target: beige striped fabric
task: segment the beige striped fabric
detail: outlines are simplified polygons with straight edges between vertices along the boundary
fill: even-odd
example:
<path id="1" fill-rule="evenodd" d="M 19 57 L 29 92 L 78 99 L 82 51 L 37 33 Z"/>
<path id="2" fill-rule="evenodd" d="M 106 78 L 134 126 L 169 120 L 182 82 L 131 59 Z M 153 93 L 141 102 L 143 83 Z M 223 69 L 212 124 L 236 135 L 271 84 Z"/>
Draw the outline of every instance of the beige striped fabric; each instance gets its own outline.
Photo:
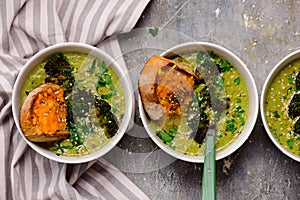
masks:
<path id="1" fill-rule="evenodd" d="M 120 56 L 120 50 L 117 41 L 112 39 L 107 42 L 102 43 L 102 41 L 118 33 L 129 31 L 133 28 L 149 0 L 53 0 L 49 1 L 33 0 L 0 0 L 0 7 L 0 173 L 0 199 L 98 199 L 131 199 L 148 199 L 148 197 L 121 172 L 103 159 L 79 165 L 69 165 L 55 162 L 43 157 L 35 152 L 27 145 L 18 132 L 13 120 L 11 108 L 11 101 L 13 85 L 19 71 L 29 58 L 41 49 L 54 44 L 64 42 L 80 42 L 90 44 L 106 50 L 111 56 Z M 126 71 L 125 61 L 118 59 Z"/>

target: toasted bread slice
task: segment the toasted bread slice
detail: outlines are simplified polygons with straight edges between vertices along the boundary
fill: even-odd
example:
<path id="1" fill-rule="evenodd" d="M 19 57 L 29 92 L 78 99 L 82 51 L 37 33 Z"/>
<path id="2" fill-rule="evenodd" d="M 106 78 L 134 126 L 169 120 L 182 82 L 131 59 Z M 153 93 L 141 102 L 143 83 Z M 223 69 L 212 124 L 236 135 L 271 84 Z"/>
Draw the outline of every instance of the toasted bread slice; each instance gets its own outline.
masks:
<path id="1" fill-rule="evenodd" d="M 190 101 L 192 97 L 193 88 L 194 84 L 194 76 L 193 72 L 189 67 L 157 55 L 153 55 L 147 62 L 141 72 L 139 80 L 139 90 L 143 104 L 145 110 L 151 119 L 155 121 L 160 120 L 165 116 L 176 115 L 181 115 L 182 107 L 187 105 Z"/>
<path id="2" fill-rule="evenodd" d="M 55 84 L 44 84 L 31 91 L 25 99 L 20 112 L 20 124 L 23 132 L 26 138 L 31 141 L 36 142 L 48 142 L 57 141 L 63 139 L 68 138 L 70 134 L 66 129 L 66 115 L 67 115 L 63 89 L 59 86 Z"/>

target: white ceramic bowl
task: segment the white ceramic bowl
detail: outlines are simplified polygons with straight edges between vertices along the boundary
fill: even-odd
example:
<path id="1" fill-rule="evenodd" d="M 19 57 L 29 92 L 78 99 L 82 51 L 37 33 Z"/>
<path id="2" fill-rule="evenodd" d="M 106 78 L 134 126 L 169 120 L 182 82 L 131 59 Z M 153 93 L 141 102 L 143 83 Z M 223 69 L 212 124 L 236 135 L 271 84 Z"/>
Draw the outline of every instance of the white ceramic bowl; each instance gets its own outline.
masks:
<path id="1" fill-rule="evenodd" d="M 117 144 L 124 134 L 131 120 L 133 112 L 134 105 L 133 94 L 133 90 L 129 75 L 125 73 L 118 64 L 113 58 L 103 51 L 97 48 L 90 45 L 79 43 L 61 43 L 46 48 L 40 51 L 31 58 L 25 65 L 20 72 L 17 78 L 13 89 L 12 102 L 12 107 L 14 119 L 17 127 L 20 133 L 29 146 L 42 155 L 52 160 L 64 163 L 81 163 L 90 161 L 98 158 L 102 156 L 113 148 Z M 97 151 L 88 155 L 72 157 L 73 156 L 58 156 L 54 153 L 49 150 L 42 147 L 36 143 L 30 141 L 23 135 L 19 120 L 20 114 L 20 96 L 23 85 L 27 77 L 33 68 L 54 53 L 61 52 L 72 52 L 72 51 L 85 53 L 92 55 L 101 59 L 113 69 L 119 77 L 125 94 L 125 110 L 124 117 L 117 133 L 110 142 Z"/>
<path id="2" fill-rule="evenodd" d="M 265 81 L 262 91 L 260 102 L 261 114 L 262 120 L 267 133 L 272 141 L 276 146 L 279 149 L 286 155 L 295 160 L 299 162 L 300 162 L 300 156 L 298 156 L 292 153 L 282 146 L 275 137 L 272 133 L 266 119 L 265 112 L 266 114 L 266 109 L 265 104 L 269 87 L 274 79 L 282 69 L 284 69 L 287 65 L 296 60 L 300 59 L 300 49 L 296 51 L 291 53 L 282 59 L 280 61 L 272 70 Z"/>
<path id="3" fill-rule="evenodd" d="M 259 105 L 258 95 L 256 85 L 253 78 L 248 69 L 246 65 L 234 54 L 230 51 L 222 47 L 215 44 L 203 42 L 190 42 L 188 43 L 184 43 L 167 50 L 166 52 L 162 53 L 162 56 L 167 56 L 167 57 L 173 53 L 178 54 L 190 52 L 195 51 L 211 51 L 229 61 L 239 72 L 245 81 L 248 89 L 250 101 L 249 114 L 248 119 L 242 132 L 233 142 L 222 150 L 216 153 L 216 160 L 221 159 L 231 154 L 239 148 L 247 139 L 251 133 L 254 127 L 257 118 Z M 147 132 L 154 142 L 162 149 L 169 154 L 179 159 L 190 162 L 199 163 L 204 163 L 204 156 L 190 156 L 184 155 L 170 148 L 161 141 L 156 135 L 154 130 L 149 126 L 150 120 L 147 116 L 143 108 L 142 102 L 140 98 L 139 101 L 139 110 L 141 117 L 142 121 Z"/>

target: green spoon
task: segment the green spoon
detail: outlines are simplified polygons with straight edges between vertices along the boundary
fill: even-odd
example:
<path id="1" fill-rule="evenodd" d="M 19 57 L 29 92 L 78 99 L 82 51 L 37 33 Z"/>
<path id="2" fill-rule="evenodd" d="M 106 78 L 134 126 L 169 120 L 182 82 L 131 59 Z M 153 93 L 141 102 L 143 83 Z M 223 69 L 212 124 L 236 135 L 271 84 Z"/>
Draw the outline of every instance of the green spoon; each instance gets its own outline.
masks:
<path id="1" fill-rule="evenodd" d="M 202 188 L 201 199 L 204 200 L 215 200 L 216 198 L 216 163 L 215 159 L 216 155 L 215 150 L 215 130 L 211 129 L 209 129 L 206 135 L 205 142 L 205 150 L 204 165 L 202 181 Z"/>

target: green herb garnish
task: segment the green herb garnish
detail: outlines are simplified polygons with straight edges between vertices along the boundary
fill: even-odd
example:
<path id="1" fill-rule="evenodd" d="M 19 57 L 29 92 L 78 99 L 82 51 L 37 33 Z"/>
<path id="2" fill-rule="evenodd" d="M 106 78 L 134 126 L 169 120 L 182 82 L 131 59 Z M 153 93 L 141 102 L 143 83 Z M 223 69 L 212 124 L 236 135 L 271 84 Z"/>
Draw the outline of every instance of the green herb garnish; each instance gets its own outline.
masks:
<path id="1" fill-rule="evenodd" d="M 237 129 L 235 125 L 236 125 L 236 121 L 233 119 L 229 120 L 226 120 L 226 131 L 232 132 L 232 133 L 236 131 Z"/>
<path id="2" fill-rule="evenodd" d="M 175 136 L 178 132 L 179 131 L 175 128 L 170 128 L 168 131 L 162 130 L 157 131 L 156 134 L 163 142 L 164 143 L 168 145 L 169 146 L 171 146 L 171 143 Z"/>
<path id="3" fill-rule="evenodd" d="M 97 81 L 95 85 L 96 89 L 97 90 L 102 87 L 108 87 L 110 90 L 111 91 L 105 94 L 102 94 L 101 97 L 103 99 L 108 99 L 117 94 L 117 92 L 112 80 L 111 75 L 110 75 L 108 70 L 107 67 L 104 62 L 100 62 L 97 64 L 98 70 L 97 74 L 96 72 L 97 80 Z M 93 66 L 96 66 L 96 64 L 93 60 L 93 63 L 89 71 L 91 71 L 95 70 Z"/>
<path id="4" fill-rule="evenodd" d="M 275 112 L 273 112 L 274 117 L 276 118 L 280 118 L 280 116 L 276 110 Z"/>
<path id="5" fill-rule="evenodd" d="M 149 33 L 154 37 L 158 34 L 158 30 L 160 30 L 156 27 L 154 28 L 149 28 Z"/>
<path id="6" fill-rule="evenodd" d="M 83 141 L 78 130 L 75 126 L 73 122 L 69 122 L 68 131 L 70 132 L 70 136 L 69 139 L 72 143 L 74 146 L 78 146 L 83 144 Z"/>
<path id="7" fill-rule="evenodd" d="M 288 147 L 291 149 L 293 149 L 294 141 L 294 139 L 288 139 L 287 142 Z"/>
<path id="8" fill-rule="evenodd" d="M 239 85 L 241 80 L 240 81 L 240 77 L 236 77 L 238 78 L 234 79 L 234 82 L 238 85 Z"/>
<path id="9" fill-rule="evenodd" d="M 280 138 L 284 135 L 282 133 L 278 134 L 276 129 L 274 129 L 273 132 L 274 135 L 277 140 L 280 141 Z"/>
<path id="10" fill-rule="evenodd" d="M 245 124 L 245 120 L 243 116 L 243 112 L 244 114 L 245 110 L 243 110 L 241 106 L 239 106 L 235 108 L 234 111 L 234 116 L 239 118 L 242 126 L 243 125 Z"/>
<path id="11" fill-rule="evenodd" d="M 292 85 L 294 84 L 293 78 L 291 73 L 290 75 L 289 73 L 288 79 L 288 83 Z"/>
<path id="12" fill-rule="evenodd" d="M 227 72 L 228 71 L 232 68 L 234 67 L 227 61 L 222 59 L 221 59 L 219 63 L 220 65 L 220 67 L 223 72 Z"/>

